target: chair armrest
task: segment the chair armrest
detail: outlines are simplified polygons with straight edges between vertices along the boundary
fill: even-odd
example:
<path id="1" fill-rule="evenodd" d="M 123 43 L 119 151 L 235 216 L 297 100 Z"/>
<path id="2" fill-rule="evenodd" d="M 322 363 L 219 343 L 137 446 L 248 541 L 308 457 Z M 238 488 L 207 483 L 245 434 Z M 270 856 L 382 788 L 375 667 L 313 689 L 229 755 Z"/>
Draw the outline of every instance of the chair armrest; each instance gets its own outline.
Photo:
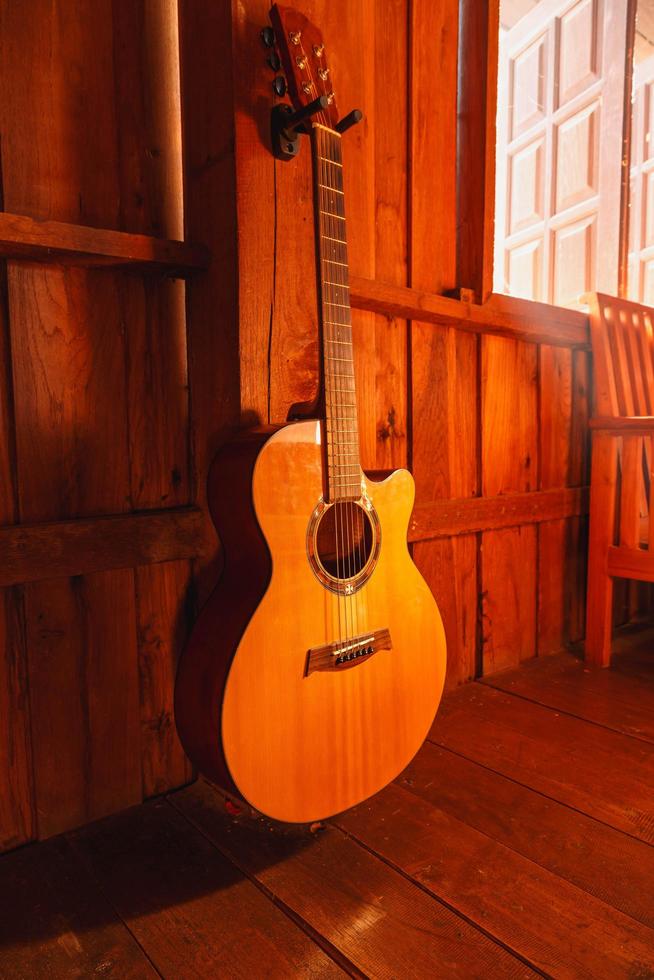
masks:
<path id="1" fill-rule="evenodd" d="M 597 430 L 611 433 L 615 435 L 626 434 L 647 434 L 654 433 L 654 416 L 606 417 L 599 416 L 591 419 L 589 425 L 592 430 Z"/>

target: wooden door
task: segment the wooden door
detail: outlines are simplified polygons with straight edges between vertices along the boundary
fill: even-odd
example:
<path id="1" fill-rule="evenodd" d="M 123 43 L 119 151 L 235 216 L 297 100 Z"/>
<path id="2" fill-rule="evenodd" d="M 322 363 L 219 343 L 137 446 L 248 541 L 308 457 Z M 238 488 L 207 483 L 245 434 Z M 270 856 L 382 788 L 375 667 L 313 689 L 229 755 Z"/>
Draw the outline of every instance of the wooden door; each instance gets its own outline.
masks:
<path id="1" fill-rule="evenodd" d="M 624 101 L 627 68 L 626 49 L 628 18 L 632 15 L 629 0 L 543 0 L 501 37 L 499 66 L 495 291 L 565 306 L 576 306 L 584 293 L 595 289 L 617 295 L 619 272 Z"/>

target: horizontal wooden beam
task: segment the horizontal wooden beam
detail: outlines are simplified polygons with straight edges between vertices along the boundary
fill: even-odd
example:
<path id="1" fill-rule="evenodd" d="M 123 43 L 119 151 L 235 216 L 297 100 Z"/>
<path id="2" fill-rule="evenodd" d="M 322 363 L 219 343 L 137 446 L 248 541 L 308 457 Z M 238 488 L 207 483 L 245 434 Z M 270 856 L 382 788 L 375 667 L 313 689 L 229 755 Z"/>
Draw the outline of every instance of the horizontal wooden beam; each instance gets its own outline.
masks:
<path id="1" fill-rule="evenodd" d="M 613 577 L 630 579 L 650 582 L 654 582 L 654 554 L 647 550 L 636 549 L 625 547 L 611 547 L 608 551 L 608 573 Z"/>
<path id="2" fill-rule="evenodd" d="M 438 538 L 561 519 L 588 513 L 589 488 L 581 487 L 501 495 L 490 497 L 475 497 L 415 504 L 409 527 L 409 541 L 414 542 Z"/>
<path id="3" fill-rule="evenodd" d="M 483 305 L 353 276 L 350 281 L 351 307 L 417 321 L 441 323 L 479 334 L 492 334 L 529 342 L 576 348 L 590 348 L 588 317 L 582 312 L 494 294 Z"/>
<path id="4" fill-rule="evenodd" d="M 211 256 L 205 246 L 106 229 L 97 228 L 54 221 L 40 221 L 26 216 L 0 212 L 0 256 L 7 258 L 61 263 L 91 267 L 132 267 L 144 270 L 164 270 L 183 278 L 194 270 L 207 268 Z"/>
<path id="5" fill-rule="evenodd" d="M 167 510 L 30 525 L 20 525 L 0 528 L 0 587 L 41 580 L 197 557 L 208 550 L 207 522 L 204 513 L 199 508 L 179 508 Z"/>
<path id="6" fill-rule="evenodd" d="M 628 435 L 645 436 L 654 434 L 654 416 L 630 416 L 608 417 L 598 416 L 591 419 L 589 423 L 591 429 L 611 433 L 617 436 L 622 435 Z"/>

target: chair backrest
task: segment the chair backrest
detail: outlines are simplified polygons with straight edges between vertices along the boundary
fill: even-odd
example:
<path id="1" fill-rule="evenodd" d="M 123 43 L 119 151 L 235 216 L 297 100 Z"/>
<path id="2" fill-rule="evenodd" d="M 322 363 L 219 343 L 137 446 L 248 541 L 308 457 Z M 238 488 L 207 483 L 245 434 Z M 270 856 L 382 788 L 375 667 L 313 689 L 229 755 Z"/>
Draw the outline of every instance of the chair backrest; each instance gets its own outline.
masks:
<path id="1" fill-rule="evenodd" d="M 589 296 L 591 337 L 594 363 L 596 414 L 603 416 L 654 416 L 654 310 L 639 304 L 607 295 L 594 293 Z"/>

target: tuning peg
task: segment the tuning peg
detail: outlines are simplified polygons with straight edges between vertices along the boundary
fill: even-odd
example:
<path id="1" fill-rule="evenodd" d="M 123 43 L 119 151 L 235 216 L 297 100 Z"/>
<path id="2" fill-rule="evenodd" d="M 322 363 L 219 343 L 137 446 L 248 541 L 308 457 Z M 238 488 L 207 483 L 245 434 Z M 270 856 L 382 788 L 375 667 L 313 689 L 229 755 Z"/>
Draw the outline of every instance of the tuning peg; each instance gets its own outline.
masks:
<path id="1" fill-rule="evenodd" d="M 273 28 L 270 26 L 266 26 L 261 30 L 260 35 L 262 41 L 265 47 L 272 47 L 275 42 L 275 36 Z"/>
<path id="2" fill-rule="evenodd" d="M 287 87 L 286 82 L 283 76 L 279 75 L 274 79 L 273 84 L 273 89 L 276 95 L 283 97 L 286 93 Z"/>
<path id="3" fill-rule="evenodd" d="M 267 63 L 271 69 L 275 72 L 279 70 L 281 66 L 281 61 L 279 56 L 276 51 L 272 50 L 269 55 L 267 59 Z"/>

